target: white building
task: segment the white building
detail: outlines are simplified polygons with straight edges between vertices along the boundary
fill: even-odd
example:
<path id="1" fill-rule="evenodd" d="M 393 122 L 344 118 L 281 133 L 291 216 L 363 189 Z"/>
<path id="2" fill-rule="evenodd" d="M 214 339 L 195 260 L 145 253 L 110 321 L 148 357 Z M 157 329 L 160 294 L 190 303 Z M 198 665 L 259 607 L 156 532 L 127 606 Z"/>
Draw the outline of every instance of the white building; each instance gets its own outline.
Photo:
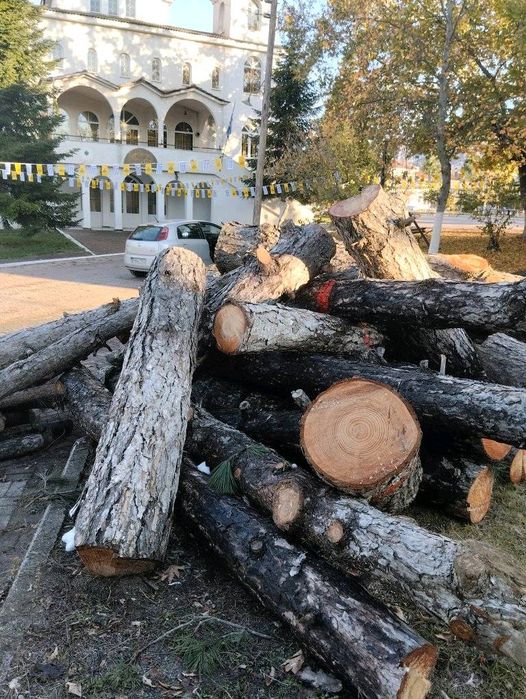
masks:
<path id="1" fill-rule="evenodd" d="M 82 177 L 82 205 L 79 214 L 84 228 L 131 228 L 144 222 L 177 218 L 203 218 L 218 223 L 231 218 L 250 223 L 254 199 L 241 196 L 247 171 L 239 166 L 240 156 L 252 154 L 251 119 L 261 107 L 261 92 L 268 28 L 259 0 L 212 0 L 214 17 L 212 33 L 182 29 L 168 24 L 172 0 L 42 0 L 44 34 L 55 43 L 54 58 L 59 60 L 51 76 L 56 96 L 56 106 L 63 113 L 64 152 L 77 151 L 67 160 Z M 123 167 L 137 162 L 144 165 L 140 169 Z M 109 165 L 109 169 L 95 170 L 93 166 Z"/>

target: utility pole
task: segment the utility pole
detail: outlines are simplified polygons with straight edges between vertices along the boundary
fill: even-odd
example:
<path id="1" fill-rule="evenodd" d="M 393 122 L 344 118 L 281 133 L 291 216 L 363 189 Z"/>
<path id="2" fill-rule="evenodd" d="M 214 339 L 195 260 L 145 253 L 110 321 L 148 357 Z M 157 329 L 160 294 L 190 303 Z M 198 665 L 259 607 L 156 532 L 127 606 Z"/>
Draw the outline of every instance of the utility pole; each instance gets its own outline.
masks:
<path id="1" fill-rule="evenodd" d="M 262 204 L 264 171 L 267 137 L 270 103 L 273 62 L 277 20 L 277 6 L 278 0 L 265 0 L 271 3 L 268 46 L 267 53 L 265 77 L 260 128 L 256 173 L 253 224 L 259 226 Z"/>

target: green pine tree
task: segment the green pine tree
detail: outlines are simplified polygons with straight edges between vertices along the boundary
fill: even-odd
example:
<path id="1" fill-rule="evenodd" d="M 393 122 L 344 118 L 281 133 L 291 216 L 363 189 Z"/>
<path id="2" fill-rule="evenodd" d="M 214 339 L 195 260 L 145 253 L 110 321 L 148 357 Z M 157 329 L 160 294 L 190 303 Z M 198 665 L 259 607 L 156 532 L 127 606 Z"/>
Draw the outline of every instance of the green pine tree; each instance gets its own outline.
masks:
<path id="1" fill-rule="evenodd" d="M 4 170 L 5 162 L 55 164 L 69 155 L 56 153 L 62 139 L 56 132 L 63 118 L 52 110 L 46 77 L 52 62 L 48 59 L 52 44 L 43 40 L 38 24 L 41 10 L 25 0 L 0 0 L 0 169 Z M 29 235 L 39 232 L 72 225 L 76 219 L 77 193 L 68 194 L 62 191 L 62 178 L 43 176 L 40 184 L 0 178 L 0 214 L 4 227 L 20 226 Z"/>

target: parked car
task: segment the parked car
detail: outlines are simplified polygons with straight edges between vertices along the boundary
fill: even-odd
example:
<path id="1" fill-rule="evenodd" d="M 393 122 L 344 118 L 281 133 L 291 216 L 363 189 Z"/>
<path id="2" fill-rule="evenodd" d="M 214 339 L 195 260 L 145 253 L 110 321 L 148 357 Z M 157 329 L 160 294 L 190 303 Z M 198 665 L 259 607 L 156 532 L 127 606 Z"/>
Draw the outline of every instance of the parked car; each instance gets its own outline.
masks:
<path id="1" fill-rule="evenodd" d="M 207 264 L 211 264 L 217 241 L 221 227 L 210 222 L 193 220 L 177 220 L 159 223 L 142 225 L 136 228 L 126 242 L 124 264 L 134 276 L 144 276 L 149 269 L 155 257 L 164 249 L 175 246 L 186 248 L 191 250 L 195 253 Z"/>

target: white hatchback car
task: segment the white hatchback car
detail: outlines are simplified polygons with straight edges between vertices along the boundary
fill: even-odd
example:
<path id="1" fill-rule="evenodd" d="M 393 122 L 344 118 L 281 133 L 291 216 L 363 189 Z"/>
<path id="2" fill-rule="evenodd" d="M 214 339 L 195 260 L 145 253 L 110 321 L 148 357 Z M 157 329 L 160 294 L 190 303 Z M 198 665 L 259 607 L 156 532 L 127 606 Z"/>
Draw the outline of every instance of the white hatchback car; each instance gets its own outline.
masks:
<path id="1" fill-rule="evenodd" d="M 175 246 L 187 248 L 197 254 L 207 265 L 212 263 L 212 257 L 221 227 L 210 222 L 191 220 L 177 220 L 143 225 L 136 228 L 126 242 L 124 264 L 134 276 L 143 276 L 149 269 L 156 256 L 164 249 Z"/>

